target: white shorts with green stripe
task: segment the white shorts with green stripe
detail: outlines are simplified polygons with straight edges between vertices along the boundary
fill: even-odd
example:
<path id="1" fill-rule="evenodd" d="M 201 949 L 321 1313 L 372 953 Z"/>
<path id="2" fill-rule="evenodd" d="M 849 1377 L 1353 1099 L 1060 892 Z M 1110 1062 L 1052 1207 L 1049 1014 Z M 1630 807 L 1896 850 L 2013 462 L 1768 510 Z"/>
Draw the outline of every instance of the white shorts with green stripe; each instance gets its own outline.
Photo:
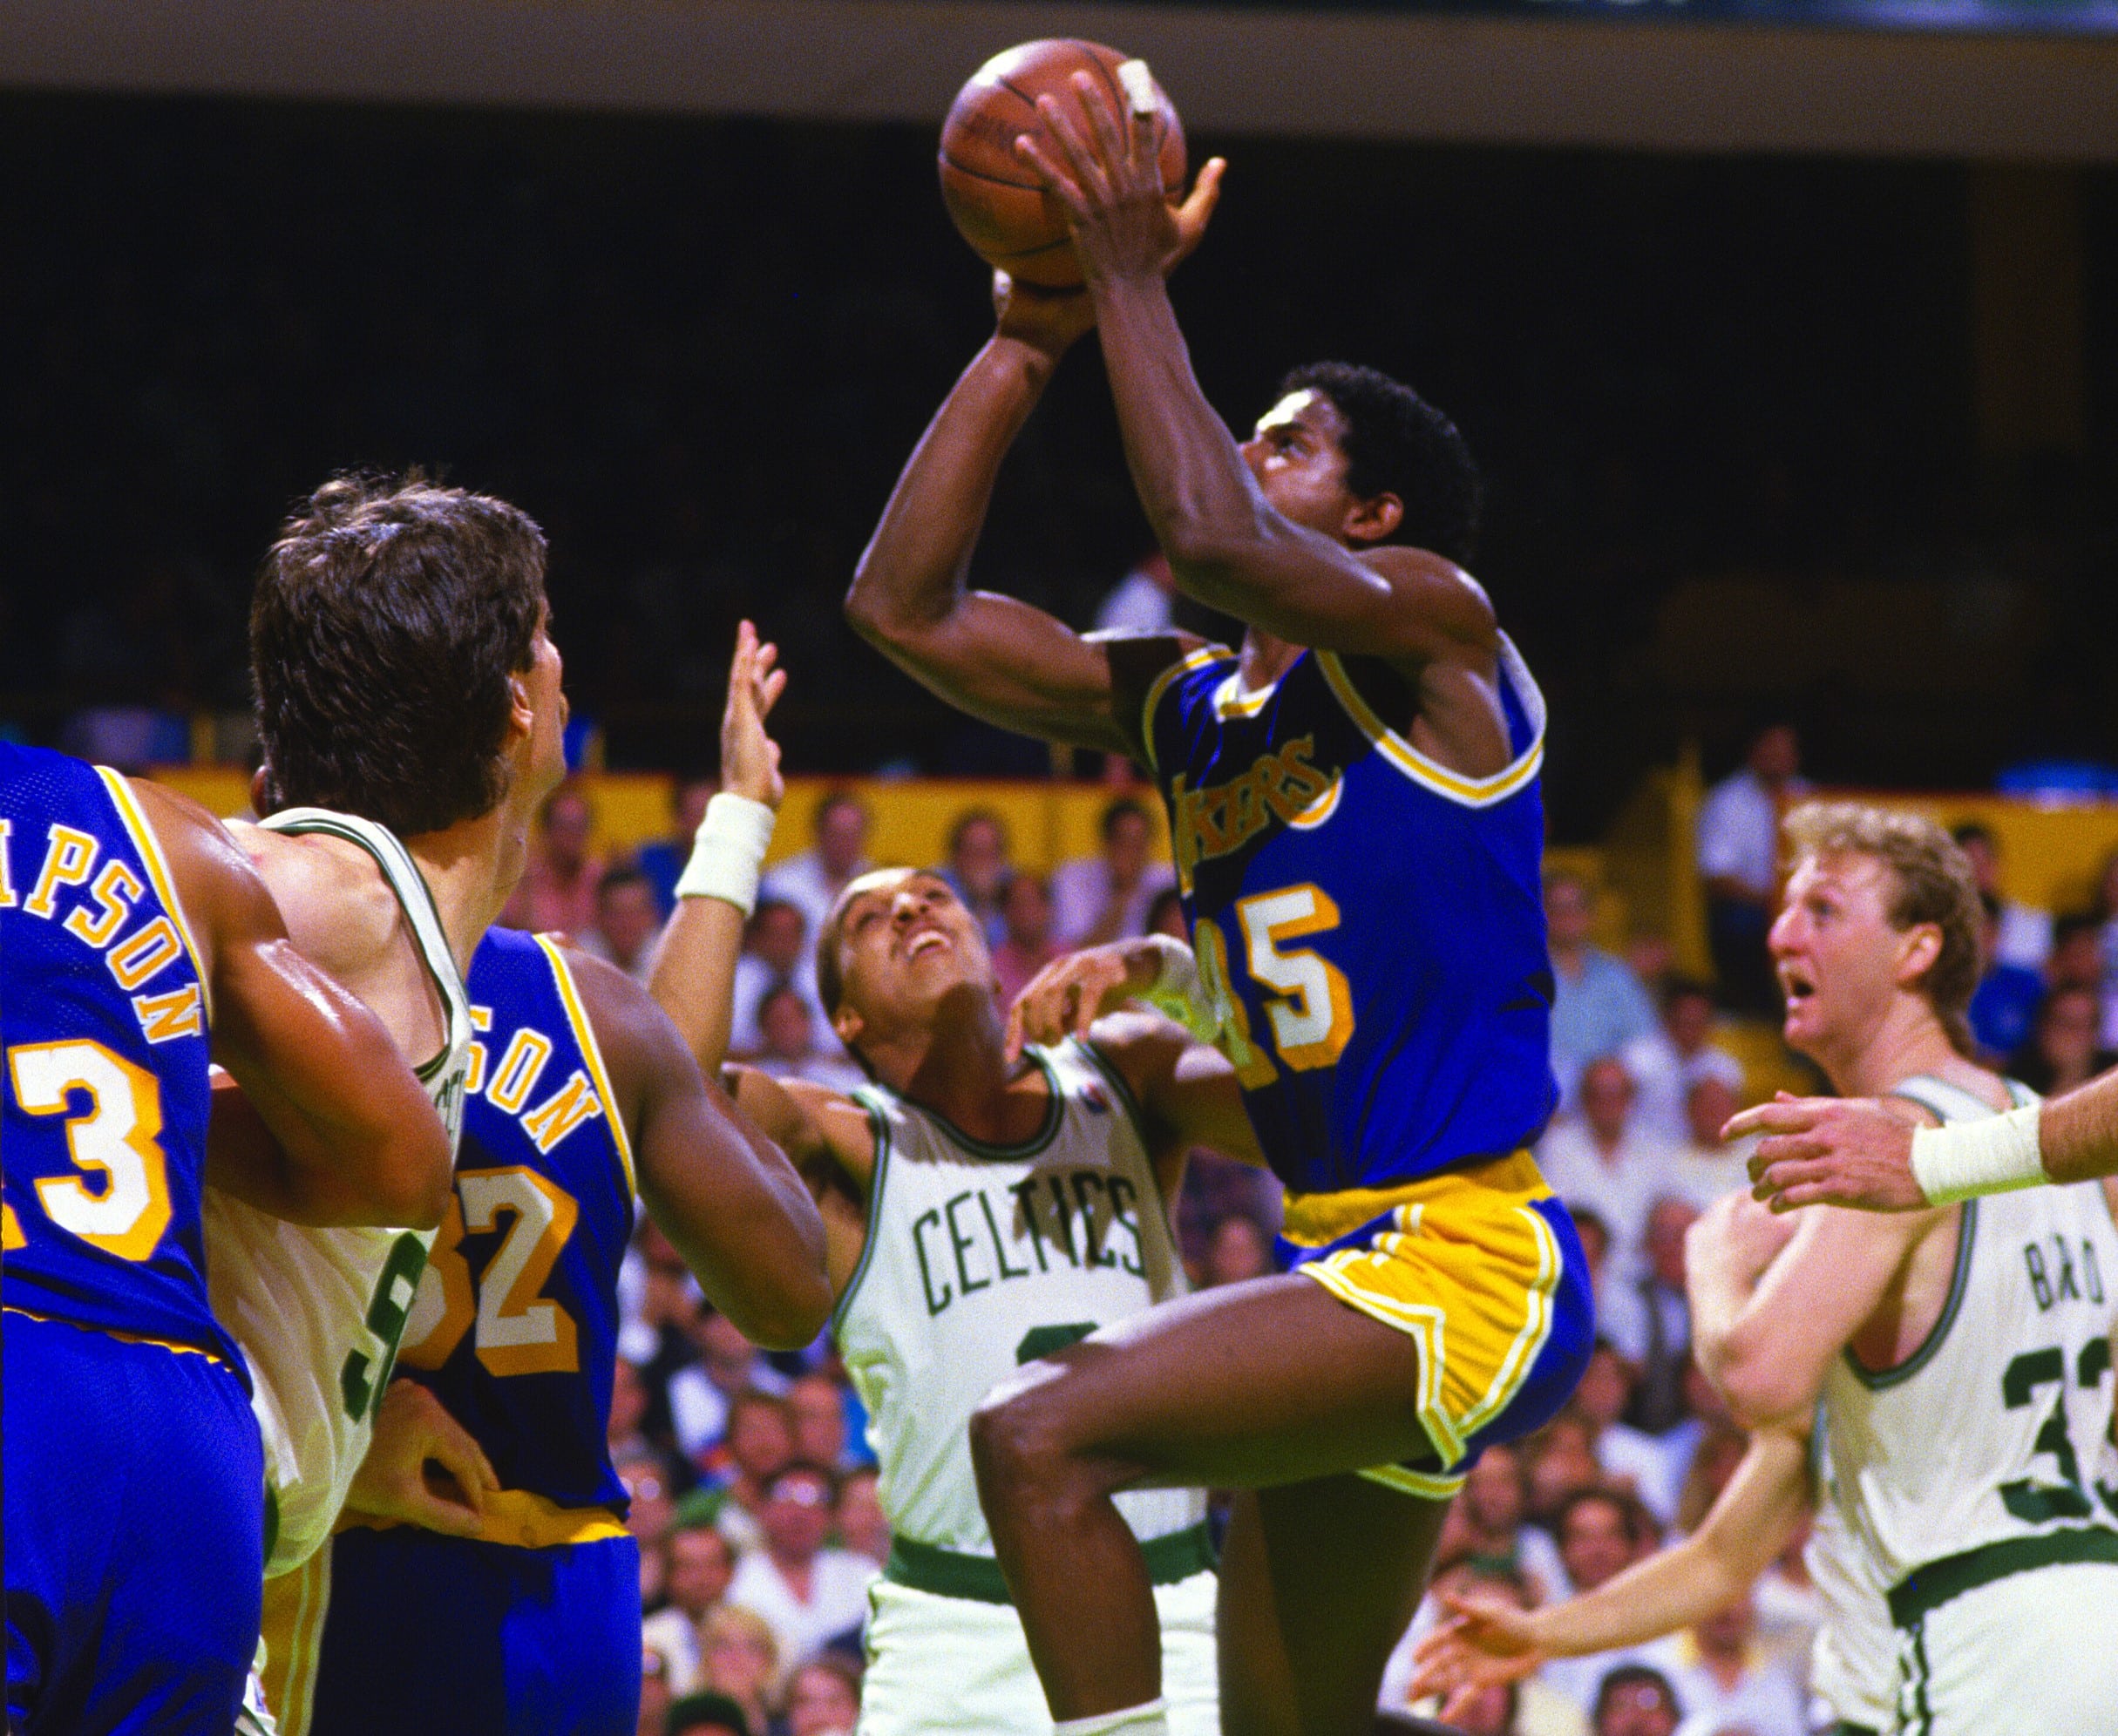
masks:
<path id="1" fill-rule="evenodd" d="M 1021 1621 L 1012 1604 L 939 1595 L 883 1578 L 872 1588 L 867 1644 L 870 1657 L 857 1736 L 932 1736 L 932 1733 L 961 1733 L 961 1736 L 1015 1736 L 1050 1728 L 1051 1718 L 1029 1657 Z M 1163 1685 L 1171 1736 L 1219 1736 L 1215 1617 L 1218 1576 L 1202 1571 L 1154 1589 L 1163 1638 Z"/>

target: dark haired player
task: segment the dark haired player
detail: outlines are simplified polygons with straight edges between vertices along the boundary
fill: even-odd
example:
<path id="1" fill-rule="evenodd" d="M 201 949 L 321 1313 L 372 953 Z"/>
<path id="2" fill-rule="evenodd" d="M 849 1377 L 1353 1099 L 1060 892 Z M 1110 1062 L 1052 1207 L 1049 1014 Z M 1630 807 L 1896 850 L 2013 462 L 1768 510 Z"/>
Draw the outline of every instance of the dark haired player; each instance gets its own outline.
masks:
<path id="1" fill-rule="evenodd" d="M 270 1163 L 211 1173 L 262 1210 L 320 1224 L 436 1221 L 445 1196 L 450 1152 L 445 1131 L 379 1021 L 295 951 L 268 890 L 219 826 L 195 803 L 53 752 L 0 743 L 0 1148 L 5 1152 L 0 1248 L 4 1250 L 6 1723 L 10 1732 L 226 1731 L 234 1719 L 257 1634 L 264 1507 L 262 1463 L 244 1360 L 209 1308 L 200 1198 L 208 1169 L 209 1055 L 239 1079 L 275 1139 Z"/>
<path id="2" fill-rule="evenodd" d="M 1165 792 L 1199 976 L 1264 1151 L 1287 1189 L 1286 1238 L 1294 1270 L 1159 1307 L 1032 1364 L 984 1406 L 972 1425 L 982 1501 L 1052 1712 L 1063 1729 L 1163 1731 L 1154 1611 L 1137 1548 L 1110 1501 L 1121 1488 L 1186 1482 L 1249 1489 L 1228 1538 L 1219 1616 L 1223 1723 L 1232 1733 L 1367 1730 L 1383 1663 L 1415 1605 L 1444 1507 L 1481 1446 L 1538 1427 L 1572 1391 L 1590 1347 L 1588 1277 L 1570 1224 L 1528 1155 L 1555 1102 L 1547 1053 L 1551 983 L 1540 907 L 1542 702 L 1482 591 L 1461 571 L 1476 519 L 1476 474 L 1454 428 L 1412 392 L 1372 370 L 1331 364 L 1296 371 L 1248 443 L 1233 442 L 1194 380 L 1163 279 L 1204 227 L 1219 166 L 1172 212 L 1146 142 L 1150 117 L 1115 115 L 1084 80 L 1069 105 L 1040 104 L 1062 156 L 1028 157 L 1069 212 L 1086 292 L 1034 299 L 1001 281 L 999 330 L 950 394 L 906 467 L 847 599 L 855 626 L 934 691 L 995 723 L 1150 761 Z M 964 578 L 1000 464 L 1067 346 L 1097 328 L 1136 486 L 1182 590 L 1251 624 L 1239 653 L 1185 639 L 1085 639 L 1016 600 L 966 589 Z"/>

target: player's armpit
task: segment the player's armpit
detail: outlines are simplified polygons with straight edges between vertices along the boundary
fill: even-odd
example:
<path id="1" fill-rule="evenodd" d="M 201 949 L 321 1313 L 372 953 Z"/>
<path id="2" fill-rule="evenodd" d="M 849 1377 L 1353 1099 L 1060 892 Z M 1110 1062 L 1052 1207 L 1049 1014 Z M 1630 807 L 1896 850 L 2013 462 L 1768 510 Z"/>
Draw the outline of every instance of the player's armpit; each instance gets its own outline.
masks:
<path id="1" fill-rule="evenodd" d="M 1158 1177 L 1172 1193 L 1185 1152 L 1202 1147 L 1238 1162 L 1265 1169 L 1268 1164 L 1244 1105 L 1233 1067 L 1222 1054 L 1159 1014 L 1134 1009 L 1098 1021 L 1091 1035 L 1096 1048 L 1117 1069 L 1137 1100 L 1148 1123 Z"/>
<path id="2" fill-rule="evenodd" d="M 384 1026 L 364 1005 L 295 951 L 266 885 L 243 853 L 203 809 L 156 785 L 133 783 L 173 873 L 188 924 L 207 952 L 213 1003 L 213 1057 L 233 1076 L 268 1140 L 248 1125 L 210 1162 L 214 1183 L 259 1209 L 305 1224 L 431 1227 L 439 1222 L 451 1179 L 452 1158 L 447 1134 L 420 1083 Z"/>

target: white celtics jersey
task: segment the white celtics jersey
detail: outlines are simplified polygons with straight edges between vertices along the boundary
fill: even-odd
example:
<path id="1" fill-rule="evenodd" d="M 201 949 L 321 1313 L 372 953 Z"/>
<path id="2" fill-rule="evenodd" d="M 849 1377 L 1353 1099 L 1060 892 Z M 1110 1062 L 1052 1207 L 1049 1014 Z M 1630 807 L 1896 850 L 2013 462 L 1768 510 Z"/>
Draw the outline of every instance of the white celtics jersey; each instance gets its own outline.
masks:
<path id="1" fill-rule="evenodd" d="M 970 1139 L 935 1115 L 876 1086 L 857 1091 L 874 1123 L 877 1148 L 864 1253 L 834 1317 L 841 1353 L 869 1414 L 868 1440 L 880 1463 L 879 1497 L 894 1533 L 916 1543 L 988 1558 L 995 1553 L 974 1485 L 967 1428 L 978 1403 L 1019 1366 L 1185 1290 L 1168 1216 L 1127 1092 L 1088 1046 L 1071 1041 L 1028 1051 L 1044 1070 L 1051 1092 L 1043 1127 L 1023 1146 L 997 1149 Z M 1205 1514 L 1203 1492 L 1178 1489 L 1120 1493 L 1117 1504 L 1143 1542 L 1198 1526 Z"/>
<path id="2" fill-rule="evenodd" d="M 2118 1488 L 2098 1478 L 2114 1409 L 2111 1338 L 2118 1281 L 2118 1234 L 2100 1185 L 2034 1188 L 1964 1202 L 1954 1270 L 1942 1312 L 1923 1345 L 1897 1367 L 1878 1374 L 1862 1368 L 1849 1349 L 1833 1360 L 1822 1393 L 1831 1459 L 1846 1516 L 1882 1586 L 1893 1589 L 1922 1565 L 1990 1544 L 2074 1527 L 2118 1528 Z M 1994 1112 L 1965 1091 L 1924 1076 L 1896 1088 L 1947 1121 L 1984 1117 Z M 2033 1095 L 2011 1081 L 2010 1090 L 2019 1105 Z"/>
<path id="3" fill-rule="evenodd" d="M 1840 1722 L 1877 1732 L 1892 1723 L 1897 1670 L 1896 1639 L 1884 1590 L 1849 1521 L 1830 1461 L 1826 1426 L 1820 1414 L 1812 1432 L 1810 1454 L 1816 1509 L 1803 1560 L 1823 1610 L 1813 1645 L 1809 1685 Z"/>
<path id="4" fill-rule="evenodd" d="M 268 1577 L 295 1568 L 327 1538 L 370 1441 L 371 1415 L 382 1395 L 435 1231 L 297 1226 L 208 1189 L 205 1206 L 211 1303 L 249 1361 L 271 1494 Z M 374 857 L 397 898 L 446 1012 L 447 1046 L 416 1071 L 447 1126 L 452 1150 L 461 1126 L 472 1034 L 467 997 L 425 883 L 401 843 L 384 827 L 355 817 L 308 808 L 288 810 L 261 823 L 266 829 L 295 834 L 323 833 L 356 844 Z"/>

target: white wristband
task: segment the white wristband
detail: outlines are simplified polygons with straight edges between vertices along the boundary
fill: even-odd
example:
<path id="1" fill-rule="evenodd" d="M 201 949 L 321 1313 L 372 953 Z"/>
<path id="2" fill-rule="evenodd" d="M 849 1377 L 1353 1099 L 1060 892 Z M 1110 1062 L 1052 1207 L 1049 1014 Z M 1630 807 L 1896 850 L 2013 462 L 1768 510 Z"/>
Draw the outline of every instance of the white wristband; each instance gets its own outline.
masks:
<path id="1" fill-rule="evenodd" d="M 2048 1179 L 2042 1164 L 2039 1131 L 2042 1104 L 2033 1104 L 1998 1116 L 1914 1130 L 1911 1158 L 1911 1175 L 1931 1204 L 1938 1204 L 2040 1184 Z"/>
<path id="2" fill-rule="evenodd" d="M 763 864 L 773 834 L 777 814 L 770 805 L 725 791 L 712 797 L 696 836 L 693 852 L 674 890 L 679 898 L 712 898 L 734 905 L 747 919 L 755 907 Z"/>
<path id="3" fill-rule="evenodd" d="M 1204 1041 L 1211 1042 L 1218 1036 L 1221 1022 L 1220 1011 L 1206 993 L 1192 949 L 1167 934 L 1151 934 L 1144 939 L 1157 956 L 1157 974 L 1144 997 Z"/>

